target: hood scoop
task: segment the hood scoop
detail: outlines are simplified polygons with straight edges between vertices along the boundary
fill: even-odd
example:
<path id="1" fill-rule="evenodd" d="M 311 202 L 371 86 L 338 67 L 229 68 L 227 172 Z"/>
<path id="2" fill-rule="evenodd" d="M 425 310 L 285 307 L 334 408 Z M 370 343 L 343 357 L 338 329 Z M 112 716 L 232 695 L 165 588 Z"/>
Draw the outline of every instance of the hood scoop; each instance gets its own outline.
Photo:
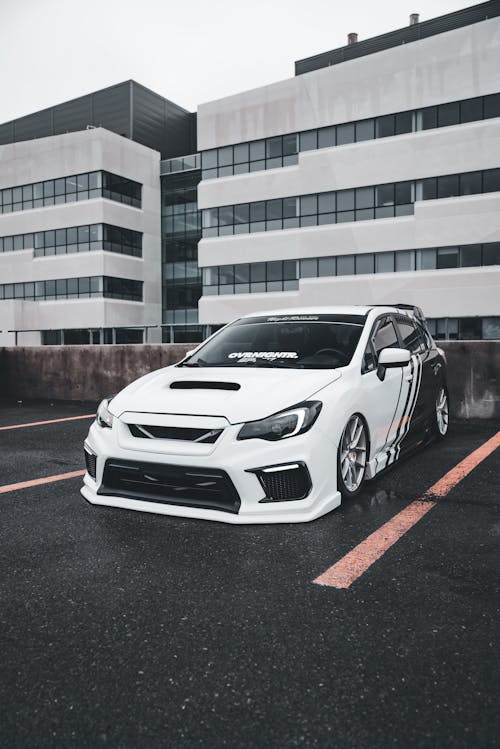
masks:
<path id="1" fill-rule="evenodd" d="M 209 381 L 204 381 L 200 380 L 191 381 L 185 380 L 187 381 L 175 381 L 170 384 L 170 389 L 180 389 L 219 390 L 236 391 L 242 388 L 240 384 L 231 382 Z"/>

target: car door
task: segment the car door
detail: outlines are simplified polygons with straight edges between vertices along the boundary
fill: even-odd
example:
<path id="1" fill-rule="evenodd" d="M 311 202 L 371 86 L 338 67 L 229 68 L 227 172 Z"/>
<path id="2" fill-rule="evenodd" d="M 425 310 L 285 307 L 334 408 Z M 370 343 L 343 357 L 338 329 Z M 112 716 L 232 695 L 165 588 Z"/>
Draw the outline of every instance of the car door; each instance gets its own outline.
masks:
<path id="1" fill-rule="evenodd" d="M 405 379 L 410 371 L 410 366 L 386 369 L 383 381 L 377 372 L 379 355 L 383 348 L 398 348 L 400 344 L 394 321 L 390 315 L 383 315 L 374 322 L 367 347 L 364 354 L 362 369 L 360 401 L 360 408 L 367 420 L 370 432 L 370 457 L 369 474 L 373 475 L 386 466 L 392 455 L 389 451 L 396 440 L 400 423 L 400 416 L 405 405 L 410 383 Z"/>
<path id="2" fill-rule="evenodd" d="M 415 362 L 416 368 L 414 375 L 418 380 L 414 398 L 415 402 L 406 434 L 401 445 L 402 450 L 411 448 L 422 441 L 429 426 L 430 415 L 434 413 L 436 392 L 436 384 L 435 367 L 440 365 L 429 348 L 419 326 L 409 316 L 396 316 L 396 322 L 401 343 L 401 347 L 409 350 Z"/>

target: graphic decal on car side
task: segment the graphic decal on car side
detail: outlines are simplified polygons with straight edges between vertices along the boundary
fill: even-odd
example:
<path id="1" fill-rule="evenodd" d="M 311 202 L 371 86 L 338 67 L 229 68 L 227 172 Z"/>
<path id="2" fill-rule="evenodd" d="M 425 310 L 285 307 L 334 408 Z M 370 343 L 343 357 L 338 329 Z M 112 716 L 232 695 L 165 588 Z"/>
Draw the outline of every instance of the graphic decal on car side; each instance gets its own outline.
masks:
<path id="1" fill-rule="evenodd" d="M 400 419 L 396 435 L 391 445 L 387 451 L 387 459 L 385 463 L 386 467 L 394 463 L 399 457 L 402 443 L 409 430 L 411 421 L 418 397 L 420 389 L 422 374 L 422 360 L 420 354 L 413 354 L 410 360 L 410 372 L 408 376 L 410 383 L 404 407 Z"/>

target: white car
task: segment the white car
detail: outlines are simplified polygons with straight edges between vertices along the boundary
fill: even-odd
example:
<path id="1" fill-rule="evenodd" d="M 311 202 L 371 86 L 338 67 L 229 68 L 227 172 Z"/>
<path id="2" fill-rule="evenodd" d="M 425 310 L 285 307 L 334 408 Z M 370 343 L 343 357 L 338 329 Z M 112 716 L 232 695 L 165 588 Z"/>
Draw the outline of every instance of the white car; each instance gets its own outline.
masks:
<path id="1" fill-rule="evenodd" d="M 448 429 L 448 398 L 445 356 L 431 338 L 420 309 L 407 305 L 315 308 L 248 315 L 228 324 L 193 351 L 180 363 L 145 375 L 100 405 L 84 445 L 87 470 L 81 494 L 93 504 L 179 516 L 242 523 L 311 521 L 338 506 L 342 500 L 358 495 L 365 480 L 370 479 L 395 462 L 405 452 L 434 436 L 444 437 Z"/>

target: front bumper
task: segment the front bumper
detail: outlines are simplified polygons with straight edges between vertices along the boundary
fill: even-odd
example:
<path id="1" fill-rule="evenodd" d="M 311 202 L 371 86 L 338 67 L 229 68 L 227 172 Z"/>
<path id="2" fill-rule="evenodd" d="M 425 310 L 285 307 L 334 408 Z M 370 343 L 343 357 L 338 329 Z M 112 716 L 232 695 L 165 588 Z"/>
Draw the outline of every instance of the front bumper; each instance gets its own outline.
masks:
<path id="1" fill-rule="evenodd" d="M 336 447 L 316 424 L 308 433 L 276 442 L 269 442 L 258 439 L 239 441 L 235 439 L 242 425 L 227 425 L 220 439 L 214 445 L 186 444 L 160 439 L 131 439 L 127 424 L 116 418 L 112 429 L 102 428 L 93 423 L 84 447 L 95 455 L 95 480 L 86 472 L 82 494 L 90 503 L 167 515 L 215 520 L 235 524 L 311 521 L 337 507 L 341 499 L 336 486 Z M 275 501 L 269 498 L 272 473 L 281 466 L 304 466 L 310 482 L 298 500 Z M 227 478 L 226 490 L 222 484 L 218 496 L 219 508 L 216 501 L 205 507 L 201 500 L 193 507 L 191 490 L 189 502 L 184 498 L 194 475 L 198 476 L 198 484 L 215 485 L 214 473 Z M 110 480 L 110 466 L 116 472 L 130 470 L 131 481 Z M 173 486 L 176 480 L 178 485 L 172 496 L 167 497 L 157 488 L 163 481 Z M 268 475 L 263 478 L 262 469 L 271 469 Z"/>

